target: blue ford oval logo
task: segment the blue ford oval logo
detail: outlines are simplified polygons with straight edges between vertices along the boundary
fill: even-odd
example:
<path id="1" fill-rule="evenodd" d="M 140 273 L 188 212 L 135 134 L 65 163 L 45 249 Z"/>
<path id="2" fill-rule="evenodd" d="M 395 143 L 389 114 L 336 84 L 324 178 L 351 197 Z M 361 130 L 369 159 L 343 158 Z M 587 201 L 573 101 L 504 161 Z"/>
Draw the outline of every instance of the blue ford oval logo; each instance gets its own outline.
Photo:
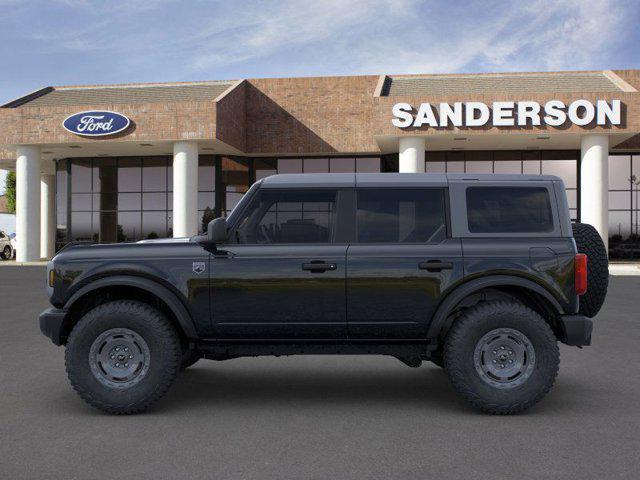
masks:
<path id="1" fill-rule="evenodd" d="M 123 131 L 129 127 L 130 123 L 129 118 L 119 113 L 110 111 L 86 111 L 74 114 L 66 118 L 63 122 L 63 127 L 68 131 L 75 134 L 85 136 L 100 136 L 113 135 Z"/>

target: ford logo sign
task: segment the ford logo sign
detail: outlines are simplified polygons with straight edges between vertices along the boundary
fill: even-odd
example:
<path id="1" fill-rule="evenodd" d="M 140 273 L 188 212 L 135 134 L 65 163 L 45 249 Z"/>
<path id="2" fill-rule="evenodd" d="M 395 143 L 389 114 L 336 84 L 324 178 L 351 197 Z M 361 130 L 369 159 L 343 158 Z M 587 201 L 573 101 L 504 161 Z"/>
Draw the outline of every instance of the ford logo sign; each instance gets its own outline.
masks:
<path id="1" fill-rule="evenodd" d="M 93 137 L 100 136 L 114 135 L 127 129 L 130 124 L 129 118 L 119 113 L 110 111 L 87 111 L 74 114 L 66 118 L 63 122 L 63 127 L 68 131 L 77 135 Z"/>

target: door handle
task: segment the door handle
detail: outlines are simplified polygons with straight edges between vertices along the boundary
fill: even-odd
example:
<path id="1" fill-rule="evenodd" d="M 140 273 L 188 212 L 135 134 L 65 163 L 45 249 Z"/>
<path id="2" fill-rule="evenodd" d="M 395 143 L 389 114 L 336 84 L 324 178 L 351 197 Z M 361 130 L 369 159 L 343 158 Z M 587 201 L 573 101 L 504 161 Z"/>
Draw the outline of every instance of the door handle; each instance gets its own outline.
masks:
<path id="1" fill-rule="evenodd" d="M 322 261 L 313 261 L 309 263 L 302 263 L 302 270 L 309 271 L 313 273 L 321 273 L 328 270 L 336 270 L 338 266 L 334 263 L 326 263 Z"/>
<path id="2" fill-rule="evenodd" d="M 422 262 L 418 264 L 419 269 L 428 271 L 432 272 L 436 272 L 447 269 L 453 269 L 453 262 L 446 262 L 435 260 L 431 260 L 426 262 Z"/>

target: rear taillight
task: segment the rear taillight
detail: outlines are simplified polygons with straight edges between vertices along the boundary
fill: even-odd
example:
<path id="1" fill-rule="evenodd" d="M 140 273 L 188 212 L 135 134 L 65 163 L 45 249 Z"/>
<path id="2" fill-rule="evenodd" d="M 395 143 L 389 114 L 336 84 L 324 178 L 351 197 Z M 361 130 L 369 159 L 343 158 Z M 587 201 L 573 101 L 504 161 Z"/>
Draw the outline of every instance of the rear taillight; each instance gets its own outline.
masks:
<path id="1" fill-rule="evenodd" d="M 586 293 L 587 289 L 587 255 L 579 253 L 575 255 L 574 264 L 575 288 L 575 293 L 578 295 L 582 295 Z"/>

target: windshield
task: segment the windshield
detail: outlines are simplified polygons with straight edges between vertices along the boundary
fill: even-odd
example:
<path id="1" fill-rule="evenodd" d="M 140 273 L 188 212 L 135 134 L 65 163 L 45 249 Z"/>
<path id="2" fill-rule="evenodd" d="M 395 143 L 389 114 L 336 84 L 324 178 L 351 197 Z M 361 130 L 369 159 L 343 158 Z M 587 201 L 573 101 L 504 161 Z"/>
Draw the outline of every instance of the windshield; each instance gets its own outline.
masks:
<path id="1" fill-rule="evenodd" d="M 237 219 L 239 213 L 243 211 L 245 206 L 247 202 L 253 195 L 258 188 L 262 180 L 260 180 L 252 185 L 245 195 L 241 199 L 229 215 L 226 220 L 228 226 L 233 225 Z"/>

